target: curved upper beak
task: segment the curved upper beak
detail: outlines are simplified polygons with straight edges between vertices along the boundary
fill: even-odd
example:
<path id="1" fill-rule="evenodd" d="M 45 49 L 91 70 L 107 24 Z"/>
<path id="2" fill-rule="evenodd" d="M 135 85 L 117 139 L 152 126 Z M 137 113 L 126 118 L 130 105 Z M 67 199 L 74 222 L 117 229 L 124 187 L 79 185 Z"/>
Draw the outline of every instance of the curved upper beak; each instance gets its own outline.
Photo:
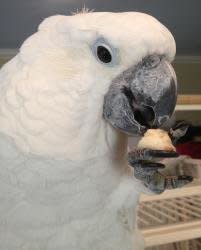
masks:
<path id="1" fill-rule="evenodd" d="M 108 92 L 105 97 L 103 111 L 104 118 L 113 126 L 131 135 L 144 133 L 149 128 L 154 128 L 161 127 L 171 116 L 175 108 L 177 97 L 177 82 L 175 73 L 170 63 L 166 59 L 156 55 L 152 55 L 145 58 L 137 65 L 130 68 L 122 73 L 113 80 L 111 84 Z"/>

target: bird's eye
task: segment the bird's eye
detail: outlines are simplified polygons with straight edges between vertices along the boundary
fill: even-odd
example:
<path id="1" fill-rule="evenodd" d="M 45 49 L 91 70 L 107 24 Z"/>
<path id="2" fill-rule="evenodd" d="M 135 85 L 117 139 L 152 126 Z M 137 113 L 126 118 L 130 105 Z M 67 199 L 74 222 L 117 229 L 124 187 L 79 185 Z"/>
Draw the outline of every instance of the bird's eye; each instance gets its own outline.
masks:
<path id="1" fill-rule="evenodd" d="M 97 56 L 101 62 L 102 61 L 104 63 L 110 63 L 112 60 L 112 56 L 110 50 L 106 47 L 102 45 L 98 46 L 97 47 L 97 52 L 96 50 Z"/>
<path id="2" fill-rule="evenodd" d="M 102 37 L 99 37 L 92 46 L 92 51 L 97 60 L 101 63 L 108 66 L 113 66 L 117 65 L 119 60 L 118 54 L 118 49 L 111 46 L 107 40 Z"/>

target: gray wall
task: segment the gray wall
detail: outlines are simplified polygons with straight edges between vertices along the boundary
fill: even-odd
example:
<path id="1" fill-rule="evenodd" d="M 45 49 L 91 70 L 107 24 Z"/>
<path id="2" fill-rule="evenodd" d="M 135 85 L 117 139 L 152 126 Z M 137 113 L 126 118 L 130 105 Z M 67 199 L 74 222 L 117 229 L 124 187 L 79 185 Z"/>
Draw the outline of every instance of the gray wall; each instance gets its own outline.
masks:
<path id="1" fill-rule="evenodd" d="M 177 44 L 177 50 L 178 54 L 201 54 L 201 0 L 129 0 L 84 0 L 86 1 L 78 0 L 0 0 L 0 48 L 14 48 L 19 47 L 24 39 L 35 31 L 38 25 L 45 17 L 56 14 L 69 14 L 77 9 L 81 9 L 85 5 L 89 8 L 98 11 L 139 11 L 148 13 L 155 16 L 169 28 L 175 37 Z"/>

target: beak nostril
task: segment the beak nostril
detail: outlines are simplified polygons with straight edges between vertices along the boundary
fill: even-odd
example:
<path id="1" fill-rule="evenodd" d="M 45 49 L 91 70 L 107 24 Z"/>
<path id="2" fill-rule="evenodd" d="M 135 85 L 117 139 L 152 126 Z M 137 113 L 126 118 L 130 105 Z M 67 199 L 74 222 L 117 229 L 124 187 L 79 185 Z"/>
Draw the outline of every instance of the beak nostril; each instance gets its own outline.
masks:
<path id="1" fill-rule="evenodd" d="M 138 108 L 134 110 L 134 115 L 135 119 L 140 125 L 145 126 L 148 128 L 152 127 L 153 123 L 154 123 L 155 115 L 153 108 L 152 108 L 149 106 L 143 105 L 142 107 L 138 107 Z"/>

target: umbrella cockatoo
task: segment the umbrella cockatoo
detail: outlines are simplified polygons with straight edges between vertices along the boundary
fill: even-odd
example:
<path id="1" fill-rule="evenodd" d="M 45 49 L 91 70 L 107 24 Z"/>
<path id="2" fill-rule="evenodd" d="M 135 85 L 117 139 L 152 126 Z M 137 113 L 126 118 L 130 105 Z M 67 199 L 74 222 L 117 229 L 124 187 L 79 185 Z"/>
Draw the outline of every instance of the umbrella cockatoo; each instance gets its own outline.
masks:
<path id="1" fill-rule="evenodd" d="M 131 12 L 127 13 L 82 13 L 71 16 L 55 16 L 45 19 L 39 27 L 38 31 L 24 42 L 18 54 L 1 69 L 0 74 L 0 250 L 139 250 L 142 241 L 138 234 L 136 224 L 136 210 L 139 196 L 144 187 L 142 182 L 134 178 L 133 169 L 127 165 L 127 134 L 136 135 L 143 134 L 148 126 L 159 127 L 172 115 L 176 100 L 176 77 L 170 64 L 175 54 L 175 42 L 170 32 L 154 18 L 146 14 Z"/>

